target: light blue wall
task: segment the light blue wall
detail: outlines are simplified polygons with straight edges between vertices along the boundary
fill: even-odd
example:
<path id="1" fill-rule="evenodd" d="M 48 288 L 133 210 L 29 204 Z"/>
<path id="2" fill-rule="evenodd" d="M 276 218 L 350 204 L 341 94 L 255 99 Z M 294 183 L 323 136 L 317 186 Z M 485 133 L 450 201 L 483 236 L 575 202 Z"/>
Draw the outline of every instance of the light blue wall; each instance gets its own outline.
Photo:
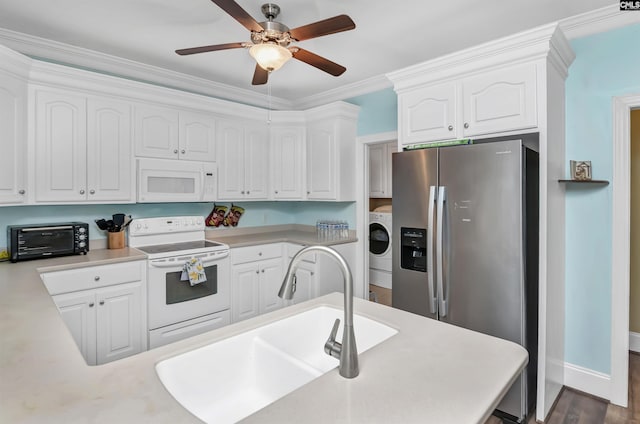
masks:
<path id="1" fill-rule="evenodd" d="M 611 261 L 612 189 L 610 185 L 604 188 L 567 188 L 566 201 L 566 333 L 565 360 L 570 363 L 604 373 L 610 373 L 611 323 Z M 569 70 L 569 76 L 566 83 L 566 144 L 567 174 L 569 160 L 591 160 L 593 178 L 611 180 L 613 163 L 612 144 L 612 97 L 640 93 L 640 24 L 575 40 L 571 43 L 577 57 Z"/>
<path id="2" fill-rule="evenodd" d="M 347 99 L 344 101 L 357 105 L 361 107 L 358 123 L 357 132 L 358 136 L 394 131 L 397 131 L 397 96 L 395 92 L 392 88 L 386 89 Z"/>

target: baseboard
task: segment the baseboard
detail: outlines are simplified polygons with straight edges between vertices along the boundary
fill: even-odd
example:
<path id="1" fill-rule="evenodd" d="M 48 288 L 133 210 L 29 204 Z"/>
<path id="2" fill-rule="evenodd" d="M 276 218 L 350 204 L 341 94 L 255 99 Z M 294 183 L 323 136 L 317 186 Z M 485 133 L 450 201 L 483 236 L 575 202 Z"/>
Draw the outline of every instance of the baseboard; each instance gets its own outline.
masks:
<path id="1" fill-rule="evenodd" d="M 610 400 L 611 382 L 610 375 L 565 362 L 564 367 L 564 385 L 607 400 Z"/>
<path id="2" fill-rule="evenodd" d="M 630 332 L 629 335 L 629 350 L 635 352 L 640 353 L 640 333 Z"/>

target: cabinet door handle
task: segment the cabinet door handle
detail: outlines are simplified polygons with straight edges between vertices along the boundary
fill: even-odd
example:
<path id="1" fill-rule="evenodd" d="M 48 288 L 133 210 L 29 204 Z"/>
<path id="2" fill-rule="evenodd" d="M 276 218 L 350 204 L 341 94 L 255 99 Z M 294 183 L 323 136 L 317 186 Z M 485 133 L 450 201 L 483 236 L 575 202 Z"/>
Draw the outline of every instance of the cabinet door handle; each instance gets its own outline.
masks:
<path id="1" fill-rule="evenodd" d="M 99 303 L 100 305 L 104 305 L 105 301 L 103 300 L 102 299 Z"/>
<path id="2" fill-rule="evenodd" d="M 262 252 L 259 252 L 258 255 L 261 256 L 262 256 Z"/>
<path id="3" fill-rule="evenodd" d="M 83 189 L 82 188 L 79 192 L 79 194 L 84 195 L 85 194 L 85 190 Z"/>
<path id="4" fill-rule="evenodd" d="M 88 307 L 89 306 L 90 307 L 94 307 L 94 303 L 93 302 L 89 303 Z"/>
<path id="5" fill-rule="evenodd" d="M 312 271 L 313 272 L 310 272 L 311 277 L 312 276 L 316 273 Z"/>
<path id="6" fill-rule="evenodd" d="M 176 154 L 178 153 L 178 149 L 174 149 L 173 153 Z"/>
<path id="7" fill-rule="evenodd" d="M 95 276 L 94 279 L 94 281 L 99 281 L 100 280 L 100 276 Z"/>
<path id="8" fill-rule="evenodd" d="M 256 270 L 256 274 L 259 274 L 259 270 Z"/>
<path id="9" fill-rule="evenodd" d="M 263 273 L 266 271 L 263 269 L 260 271 Z"/>
<path id="10" fill-rule="evenodd" d="M 94 193 L 95 195 L 95 189 L 94 191 L 93 189 L 89 191 L 89 194 L 93 195 Z"/>
<path id="11" fill-rule="evenodd" d="M 465 129 L 469 128 L 469 124 L 468 123 L 464 123 L 464 127 Z"/>
<path id="12" fill-rule="evenodd" d="M 241 194 L 243 195 L 246 193 L 243 191 L 241 191 Z"/>
<path id="13" fill-rule="evenodd" d="M 183 148 L 181 151 L 182 155 L 183 154 L 186 152 Z"/>
<path id="14" fill-rule="evenodd" d="M 453 126 L 451 125 L 449 125 L 448 128 L 449 131 L 453 131 Z"/>
<path id="15" fill-rule="evenodd" d="M 276 189 L 275 194 L 278 194 L 278 191 Z"/>
<path id="16" fill-rule="evenodd" d="M 250 193 L 248 190 L 246 194 L 249 195 Z"/>
<path id="17" fill-rule="evenodd" d="M 310 191 L 307 191 L 307 195 L 311 194 L 310 193 Z"/>
<path id="18" fill-rule="evenodd" d="M 25 190 L 24 189 L 20 189 L 22 190 L 18 190 L 20 191 L 18 192 L 20 195 L 24 195 L 25 194 Z"/>

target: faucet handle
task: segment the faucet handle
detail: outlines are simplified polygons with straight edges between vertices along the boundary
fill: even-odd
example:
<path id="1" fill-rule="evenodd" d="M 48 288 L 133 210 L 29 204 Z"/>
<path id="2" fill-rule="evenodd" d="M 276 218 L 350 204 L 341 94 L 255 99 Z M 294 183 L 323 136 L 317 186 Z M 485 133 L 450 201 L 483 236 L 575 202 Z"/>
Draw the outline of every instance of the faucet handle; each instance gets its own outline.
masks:
<path id="1" fill-rule="evenodd" d="M 297 276 L 295 273 L 293 277 L 292 286 L 291 295 L 295 294 L 295 293 L 297 289 Z"/>
<path id="2" fill-rule="evenodd" d="M 325 353 L 331 356 L 339 359 L 341 351 L 342 345 L 335 340 L 340 323 L 340 319 L 336 319 L 335 321 L 329 337 L 327 341 L 324 346 Z"/>

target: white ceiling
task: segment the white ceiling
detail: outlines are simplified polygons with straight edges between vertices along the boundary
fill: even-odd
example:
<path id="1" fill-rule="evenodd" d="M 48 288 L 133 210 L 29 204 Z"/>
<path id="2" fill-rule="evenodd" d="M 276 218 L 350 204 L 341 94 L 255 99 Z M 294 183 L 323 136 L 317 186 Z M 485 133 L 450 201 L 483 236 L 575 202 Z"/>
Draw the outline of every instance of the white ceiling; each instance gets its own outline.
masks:
<path id="1" fill-rule="evenodd" d="M 395 3 L 368 0 L 273 0 L 283 9 L 277 20 L 292 28 L 340 14 L 348 14 L 356 24 L 355 30 L 300 42 L 299 46 L 345 66 L 347 70 L 341 77 L 334 77 L 293 59 L 269 77 L 273 97 L 295 104 L 298 100 L 345 88 L 365 80 L 375 81 L 386 73 L 452 52 L 527 29 L 613 4 L 612 0 L 489 0 L 447 1 L 401 0 Z M 221 43 L 249 41 L 249 31 L 209 0 L 21 0 L 0 0 L 0 28 L 72 45 L 242 89 L 248 94 L 265 94 L 268 87 L 250 85 L 255 63 L 245 49 L 226 50 L 180 57 L 174 53 L 176 49 Z M 265 0 L 235 0 L 258 21 L 264 21 L 259 8 Z M 49 58 L 46 52 L 37 55 L 60 61 L 52 52 Z"/>

